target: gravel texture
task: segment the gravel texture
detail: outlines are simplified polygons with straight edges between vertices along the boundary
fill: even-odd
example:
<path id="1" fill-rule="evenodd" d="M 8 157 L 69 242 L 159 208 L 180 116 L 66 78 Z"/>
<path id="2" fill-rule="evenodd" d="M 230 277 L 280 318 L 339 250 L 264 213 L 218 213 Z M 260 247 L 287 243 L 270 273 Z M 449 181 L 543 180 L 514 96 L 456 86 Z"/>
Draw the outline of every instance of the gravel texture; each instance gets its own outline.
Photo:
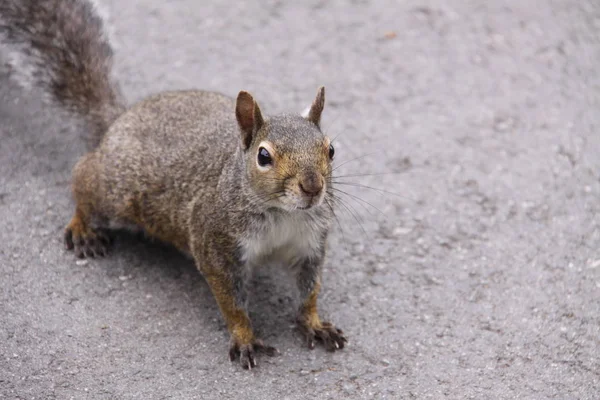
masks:
<path id="1" fill-rule="evenodd" d="M 350 346 L 337 354 L 308 350 L 292 325 L 296 300 L 284 273 L 264 272 L 256 279 L 251 314 L 262 337 L 281 351 L 278 358 L 259 358 L 259 367 L 249 372 L 227 361 L 227 332 L 207 286 L 191 262 L 168 247 L 121 233 L 109 258 L 81 262 L 63 248 L 60 236 L 74 209 L 69 190 L 70 170 L 84 149 L 82 124 L 40 104 L 37 92 L 20 90 L 2 75 L 0 89 L 0 397 L 4 399 L 442 399 L 599 399 L 600 387 L 600 4 L 596 1 L 308 1 L 304 2 L 250 1 L 238 4 L 217 1 L 99 0 L 116 50 L 116 73 L 130 102 L 160 90 L 196 87 L 235 95 L 241 89 L 253 92 L 266 113 L 304 110 L 321 83 L 328 89 L 323 125 L 335 139 L 339 172 L 351 186 L 337 186 L 348 193 L 331 240 L 321 299 L 321 311 L 349 334 Z"/>

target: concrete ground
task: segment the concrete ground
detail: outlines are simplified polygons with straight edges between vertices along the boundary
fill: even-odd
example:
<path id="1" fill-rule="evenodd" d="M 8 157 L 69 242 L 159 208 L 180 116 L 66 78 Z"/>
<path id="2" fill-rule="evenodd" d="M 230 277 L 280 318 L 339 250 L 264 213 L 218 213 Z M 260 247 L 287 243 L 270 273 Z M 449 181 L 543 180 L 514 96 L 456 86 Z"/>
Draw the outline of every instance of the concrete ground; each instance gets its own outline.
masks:
<path id="1" fill-rule="evenodd" d="M 236 95 L 240 89 L 252 91 L 266 113 L 301 110 L 311 101 L 319 84 L 328 88 L 324 126 L 336 140 L 338 166 L 345 183 L 373 187 L 337 186 L 348 193 L 330 244 L 321 299 L 322 312 L 347 332 L 351 345 L 337 354 L 308 350 L 292 325 L 296 301 L 283 274 L 261 274 L 254 287 L 252 316 L 262 337 L 282 352 L 277 358 L 259 358 L 259 367 L 249 372 L 227 361 L 227 332 L 206 284 L 192 263 L 168 247 L 122 234 L 109 258 L 80 262 L 62 248 L 61 233 L 74 208 L 69 191 L 70 169 L 84 150 L 81 123 L 40 105 L 38 93 L 22 91 L 3 76 L 0 89 L 0 397 L 4 399 L 425 399 L 600 399 L 600 55 L 600 4 L 596 1 L 318 1 L 297 2 L 249 1 L 237 5 L 216 1 L 100 0 L 116 51 L 116 73 L 130 102 L 158 90 L 197 87 Z"/>

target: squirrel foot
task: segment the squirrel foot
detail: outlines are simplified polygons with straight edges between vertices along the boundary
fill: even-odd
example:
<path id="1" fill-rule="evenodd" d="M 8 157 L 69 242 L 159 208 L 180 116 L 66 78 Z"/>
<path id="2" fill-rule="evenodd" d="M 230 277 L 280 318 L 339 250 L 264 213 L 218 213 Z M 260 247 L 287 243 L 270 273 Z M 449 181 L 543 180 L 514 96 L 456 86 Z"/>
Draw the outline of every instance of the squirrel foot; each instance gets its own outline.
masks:
<path id="1" fill-rule="evenodd" d="M 239 360 L 243 368 L 250 370 L 257 365 L 256 360 L 256 354 L 260 353 L 265 354 L 271 357 L 279 353 L 277 349 L 273 347 L 265 345 L 261 339 L 254 339 L 252 343 L 248 344 L 240 344 L 234 339 L 232 339 L 229 355 L 230 361 L 233 361 L 239 358 Z"/>
<path id="2" fill-rule="evenodd" d="M 75 255 L 79 258 L 92 257 L 100 256 L 101 257 L 105 256 L 108 252 L 108 248 L 111 243 L 111 239 L 108 233 L 104 230 L 94 230 L 82 224 L 74 217 L 65 230 L 64 236 L 65 246 L 67 250 L 74 250 Z"/>
<path id="3" fill-rule="evenodd" d="M 305 336 L 309 349 L 314 349 L 317 341 L 323 344 L 326 350 L 333 352 L 333 351 L 343 349 L 345 345 L 348 341 L 344 335 L 343 331 L 335 327 L 332 323 L 326 322 L 321 322 L 315 326 L 310 326 L 306 321 L 299 317 L 298 323 L 301 333 Z"/>

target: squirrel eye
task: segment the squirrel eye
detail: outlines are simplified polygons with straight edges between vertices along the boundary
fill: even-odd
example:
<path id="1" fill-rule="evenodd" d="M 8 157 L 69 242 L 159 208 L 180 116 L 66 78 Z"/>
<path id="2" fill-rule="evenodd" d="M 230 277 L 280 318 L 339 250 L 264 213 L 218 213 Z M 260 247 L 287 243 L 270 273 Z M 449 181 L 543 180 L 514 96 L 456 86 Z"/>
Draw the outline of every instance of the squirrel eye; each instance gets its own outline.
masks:
<path id="1" fill-rule="evenodd" d="M 332 144 L 330 144 L 329 147 L 329 156 L 330 160 L 333 160 L 335 152 L 335 150 Z"/>
<path id="2" fill-rule="evenodd" d="M 258 152 L 258 156 L 257 161 L 258 159 L 258 164 L 263 167 L 272 164 L 272 160 L 271 156 L 267 150 L 263 147 L 260 147 Z"/>

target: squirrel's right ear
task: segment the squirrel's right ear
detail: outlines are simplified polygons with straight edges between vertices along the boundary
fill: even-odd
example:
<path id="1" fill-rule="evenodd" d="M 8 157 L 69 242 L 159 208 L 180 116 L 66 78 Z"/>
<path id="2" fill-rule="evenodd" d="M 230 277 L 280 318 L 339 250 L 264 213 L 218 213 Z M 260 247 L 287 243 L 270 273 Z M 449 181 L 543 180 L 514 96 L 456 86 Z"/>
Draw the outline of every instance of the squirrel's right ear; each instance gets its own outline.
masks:
<path id="1" fill-rule="evenodd" d="M 242 146 L 246 150 L 250 145 L 254 135 L 262 126 L 264 122 L 259 106 L 253 98 L 251 94 L 245 91 L 240 91 L 236 101 L 236 118 L 241 131 Z"/>
<path id="2" fill-rule="evenodd" d="M 315 125 L 320 126 L 320 121 L 322 112 L 324 108 L 325 100 L 325 88 L 322 86 L 318 89 L 316 97 L 313 102 L 308 113 L 307 119 L 315 124 Z"/>

